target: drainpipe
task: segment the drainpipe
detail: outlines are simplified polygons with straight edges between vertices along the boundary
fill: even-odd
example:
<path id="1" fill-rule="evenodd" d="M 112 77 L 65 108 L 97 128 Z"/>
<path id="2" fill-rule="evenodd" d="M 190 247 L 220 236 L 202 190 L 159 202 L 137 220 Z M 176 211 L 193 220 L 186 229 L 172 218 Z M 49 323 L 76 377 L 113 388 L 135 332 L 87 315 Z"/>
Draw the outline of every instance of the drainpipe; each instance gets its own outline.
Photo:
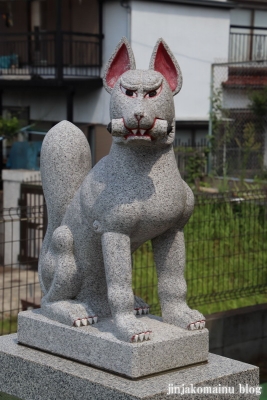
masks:
<path id="1" fill-rule="evenodd" d="M 249 40 L 250 40 L 249 47 L 249 61 L 252 61 L 253 59 L 253 50 L 254 34 L 254 30 L 255 14 L 255 9 L 251 10 L 251 18 L 250 27 L 251 25 Z"/>
<path id="2" fill-rule="evenodd" d="M 34 28 L 37 27 L 41 28 L 41 6 L 40 1 L 34 1 L 32 2 L 31 3 L 31 31 L 34 31 Z"/>
<path id="3" fill-rule="evenodd" d="M 121 7 L 125 8 L 127 11 L 127 30 L 128 30 L 127 34 L 127 38 L 130 43 L 131 43 L 131 8 L 128 2 L 128 1 L 121 0 L 120 3 Z"/>
<path id="4" fill-rule="evenodd" d="M 63 50 L 62 31 L 62 27 L 61 29 L 62 21 L 61 15 L 62 9 L 62 2 L 61 0 L 57 0 L 56 7 L 56 34 L 55 59 L 56 73 L 56 77 L 58 81 L 58 84 L 61 85 L 63 80 Z"/>

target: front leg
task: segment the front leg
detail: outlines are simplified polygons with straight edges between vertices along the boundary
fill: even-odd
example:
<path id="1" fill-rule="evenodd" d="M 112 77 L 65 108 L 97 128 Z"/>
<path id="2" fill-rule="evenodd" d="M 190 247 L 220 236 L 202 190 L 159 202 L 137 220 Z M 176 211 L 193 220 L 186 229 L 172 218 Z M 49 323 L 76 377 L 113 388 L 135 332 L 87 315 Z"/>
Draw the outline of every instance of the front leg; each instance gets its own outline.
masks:
<path id="1" fill-rule="evenodd" d="M 122 340 L 127 342 L 131 341 L 135 342 L 150 338 L 151 333 L 142 321 L 136 318 L 133 313 L 134 305 L 134 295 L 132 289 L 132 268 L 131 261 L 130 238 L 124 234 L 112 232 L 107 232 L 102 235 L 102 249 L 105 267 L 106 277 L 108 292 L 108 300 L 117 331 L 117 337 Z"/>
<path id="2" fill-rule="evenodd" d="M 187 285 L 184 277 L 185 257 L 185 253 L 184 236 L 183 231 L 176 228 L 173 228 L 152 240 L 155 261 L 157 269 L 158 279 L 158 291 L 161 305 L 163 321 L 172 324 L 185 328 L 192 329 L 202 329 L 205 325 L 205 318 L 199 311 L 190 309 L 186 303 L 186 299 Z"/>

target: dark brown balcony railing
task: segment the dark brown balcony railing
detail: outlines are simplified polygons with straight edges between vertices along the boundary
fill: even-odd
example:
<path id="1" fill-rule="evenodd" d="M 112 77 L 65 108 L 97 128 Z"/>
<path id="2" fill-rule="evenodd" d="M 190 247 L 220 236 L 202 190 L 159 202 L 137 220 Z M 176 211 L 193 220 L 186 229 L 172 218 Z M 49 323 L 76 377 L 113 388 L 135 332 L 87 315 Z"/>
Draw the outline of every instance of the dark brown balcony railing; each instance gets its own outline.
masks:
<path id="1" fill-rule="evenodd" d="M 238 62 L 260 60 L 267 60 L 267 28 L 257 28 L 253 27 L 251 28 L 239 26 L 231 26 L 229 48 L 229 62 Z"/>
<path id="2" fill-rule="evenodd" d="M 26 79 L 34 76 L 38 76 L 42 78 L 92 78 L 100 76 L 100 70 L 102 62 L 101 58 L 102 40 L 102 35 L 90 34 L 74 32 L 44 32 L 36 31 L 34 32 L 15 34 L 0 34 L 0 78 L 19 79 Z"/>

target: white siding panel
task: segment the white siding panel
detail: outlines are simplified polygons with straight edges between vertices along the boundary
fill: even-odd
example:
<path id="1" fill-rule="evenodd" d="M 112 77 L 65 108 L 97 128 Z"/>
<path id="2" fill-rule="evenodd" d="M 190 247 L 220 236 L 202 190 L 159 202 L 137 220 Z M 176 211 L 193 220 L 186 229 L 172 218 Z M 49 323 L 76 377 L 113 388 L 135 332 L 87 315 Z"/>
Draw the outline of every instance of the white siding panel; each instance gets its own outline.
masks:
<path id="1" fill-rule="evenodd" d="M 163 37 L 170 47 L 178 61 L 181 67 L 184 79 L 182 91 L 175 97 L 176 111 L 176 118 L 180 120 L 208 119 L 209 107 L 211 63 L 220 60 L 226 61 L 228 57 L 228 51 L 230 16 L 229 10 L 205 8 L 188 6 L 132 1 L 132 30 L 131 35 L 133 48 L 137 63 L 137 68 L 147 69 L 152 50 L 158 37 Z"/>

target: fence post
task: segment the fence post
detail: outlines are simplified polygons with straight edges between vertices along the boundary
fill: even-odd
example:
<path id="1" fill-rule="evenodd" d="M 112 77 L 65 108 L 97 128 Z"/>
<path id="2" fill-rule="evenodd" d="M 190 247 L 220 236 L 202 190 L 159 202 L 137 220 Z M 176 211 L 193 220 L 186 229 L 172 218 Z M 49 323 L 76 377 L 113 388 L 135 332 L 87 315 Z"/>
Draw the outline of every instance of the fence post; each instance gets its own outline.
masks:
<path id="1" fill-rule="evenodd" d="M 210 87 L 210 101 L 209 120 L 208 140 L 208 147 L 209 149 L 207 167 L 207 172 L 208 176 L 211 172 L 212 166 L 211 141 L 212 133 L 212 120 L 213 100 L 213 82 L 214 68 L 214 64 L 212 64 L 211 67 Z"/>

